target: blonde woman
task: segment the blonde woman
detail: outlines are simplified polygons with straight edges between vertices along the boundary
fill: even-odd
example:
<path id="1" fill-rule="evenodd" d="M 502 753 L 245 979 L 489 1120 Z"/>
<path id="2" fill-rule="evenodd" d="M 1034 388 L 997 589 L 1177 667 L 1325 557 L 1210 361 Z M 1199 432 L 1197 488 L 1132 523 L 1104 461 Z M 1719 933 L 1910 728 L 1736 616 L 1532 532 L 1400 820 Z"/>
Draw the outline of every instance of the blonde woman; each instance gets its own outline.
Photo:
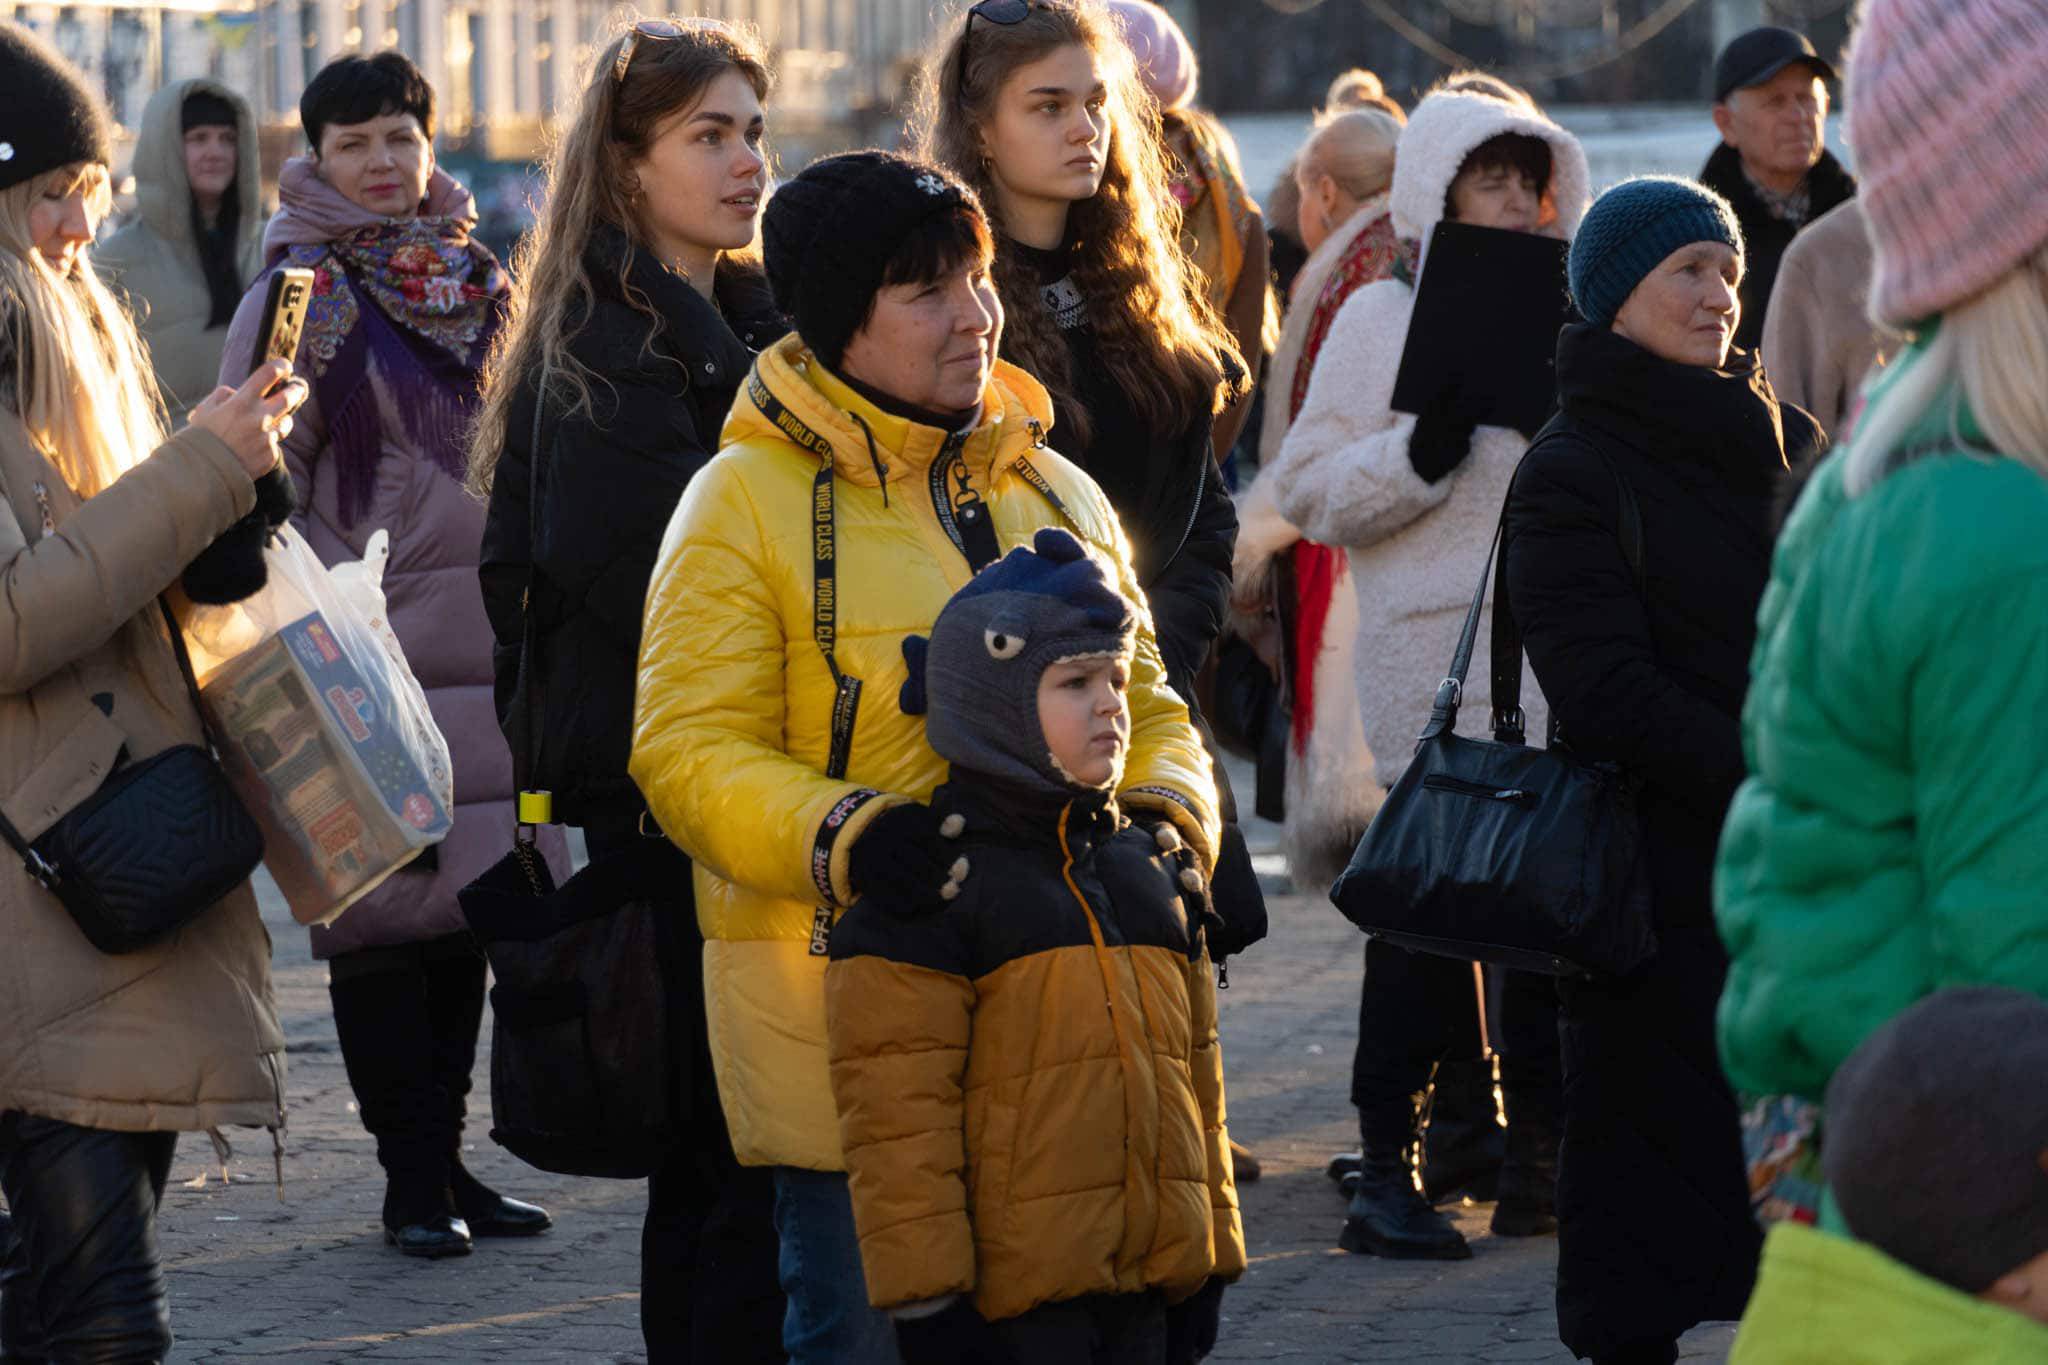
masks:
<path id="1" fill-rule="evenodd" d="M 720 430 L 757 351 L 786 333 L 751 248 L 768 176 L 763 105 L 771 83 L 764 53 L 749 31 L 708 21 L 651 20 L 623 32 L 604 51 L 549 165 L 548 210 L 516 260 L 512 318 L 486 376 L 486 406 L 471 450 L 471 485 L 490 498 L 480 573 L 492 624 L 499 719 L 527 787 L 553 791 L 556 818 L 582 827 L 593 859 L 663 836 L 627 771 L 643 602 L 665 528 L 686 486 L 717 450 Z M 779 1361 L 783 1298 L 777 1282 L 770 1174 L 735 1163 L 701 1018 L 701 976 L 688 859 L 677 850 L 674 875 L 653 891 L 674 901 L 681 943 L 669 974 L 697 1000 L 694 1134 L 650 1180 L 642 1266 L 642 1322 L 651 1360 Z M 539 613 L 530 673 L 519 666 L 527 609 Z M 538 459 L 540 505 L 528 495 Z M 547 410 L 534 420 L 544 373 Z M 528 533 L 536 512 L 541 544 Z"/>
<path id="2" fill-rule="evenodd" d="M 26 29 L 0 23 L 0 276 L 0 683 L 0 799 L 23 836 L 32 839 L 99 787 L 109 766 L 205 739 L 156 603 L 196 557 L 257 506 L 256 482 L 279 464 L 278 438 L 305 389 L 268 365 L 237 391 L 217 390 L 195 405 L 191 423 L 167 441 L 147 358 L 131 323 L 96 277 L 85 252 L 111 204 L 106 116 L 74 71 Z M 9 853 L 0 867 L 0 1183 L 12 1212 L 14 1241 L 0 1298 L 0 1357 L 15 1360 L 157 1361 L 170 1347 L 168 1307 L 153 1223 L 178 1133 L 241 1125 L 282 1127 L 284 1048 L 269 977 L 267 937 L 246 883 L 168 939 L 125 956 L 101 955 L 55 898 Z"/>
<path id="3" fill-rule="evenodd" d="M 2048 784 L 2041 762 L 2039 706 L 2048 689 L 2048 213 L 2048 104 L 2003 93 L 2032 88 L 2048 52 L 2048 20 L 2039 11 L 1974 0 L 1929 12 L 1900 0 L 1872 0 L 1850 56 L 1848 115 L 1875 257 L 1872 316 L 1913 333 L 1908 347 L 1873 381 L 1847 453 L 1818 470 L 1781 535 L 1763 611 L 1742 735 L 1751 773 L 1731 805 L 1716 868 L 1716 918 L 1732 962 L 1718 1008 L 1720 1058 L 1738 1091 L 1821 1098 L 1837 1065 L 1883 1022 L 1942 986 L 1990 983 L 2048 995 Z M 1917 91 L 1953 88 L 1955 106 L 1930 125 Z M 1964 163 L 1997 167 L 1996 175 L 1954 176 Z"/>

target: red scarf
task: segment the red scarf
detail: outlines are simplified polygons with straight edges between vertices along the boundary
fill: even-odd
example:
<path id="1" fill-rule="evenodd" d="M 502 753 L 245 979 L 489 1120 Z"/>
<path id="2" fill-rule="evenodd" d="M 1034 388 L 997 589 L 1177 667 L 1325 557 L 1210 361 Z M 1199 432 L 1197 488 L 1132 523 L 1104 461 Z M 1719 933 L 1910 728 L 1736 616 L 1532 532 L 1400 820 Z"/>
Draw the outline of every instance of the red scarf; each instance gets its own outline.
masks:
<path id="1" fill-rule="evenodd" d="M 1304 755 L 1315 714 L 1315 663 L 1322 649 L 1330 604 L 1348 574 L 1348 560 L 1343 552 L 1305 538 L 1290 547 L 1292 578 L 1296 598 L 1294 630 L 1292 740 L 1296 755 Z M 1317 298 L 1294 374 L 1289 410 L 1289 424 L 1299 415 L 1320 348 L 1341 307 L 1359 287 L 1392 276 L 1399 249 L 1389 213 L 1382 213 L 1354 237 Z"/>

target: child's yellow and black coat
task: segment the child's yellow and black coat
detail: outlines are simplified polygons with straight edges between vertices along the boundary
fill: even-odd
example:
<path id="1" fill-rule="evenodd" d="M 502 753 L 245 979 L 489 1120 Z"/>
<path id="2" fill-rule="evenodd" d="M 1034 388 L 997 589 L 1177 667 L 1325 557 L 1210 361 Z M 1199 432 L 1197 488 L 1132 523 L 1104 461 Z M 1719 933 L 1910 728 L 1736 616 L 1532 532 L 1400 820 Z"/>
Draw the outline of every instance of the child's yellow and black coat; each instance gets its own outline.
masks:
<path id="1" fill-rule="evenodd" d="M 956 772 L 932 805 L 965 821 L 958 844 L 971 869 L 945 911 L 914 916 L 864 898 L 834 928 L 825 995 L 831 1071 L 869 1295 L 881 1308 L 954 1293 L 971 1294 L 984 1318 L 1008 1318 L 1043 1303 L 1086 1295 L 1159 1289 L 1178 1300 L 1213 1275 L 1235 1278 L 1246 1259 L 1230 1163 L 1213 978 L 1193 897 L 1182 897 L 1177 837 L 1130 825 L 1109 796 L 1069 796 Z"/>

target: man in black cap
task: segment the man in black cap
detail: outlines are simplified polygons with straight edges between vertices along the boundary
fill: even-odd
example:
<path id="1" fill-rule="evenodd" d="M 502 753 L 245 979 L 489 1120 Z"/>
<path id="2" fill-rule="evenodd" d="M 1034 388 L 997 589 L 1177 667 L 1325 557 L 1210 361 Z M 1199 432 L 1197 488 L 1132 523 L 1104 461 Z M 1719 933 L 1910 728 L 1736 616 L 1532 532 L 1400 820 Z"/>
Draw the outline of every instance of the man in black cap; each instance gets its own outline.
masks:
<path id="1" fill-rule="evenodd" d="M 1830 103 L 1826 81 L 1839 78 L 1804 35 L 1784 28 L 1760 27 L 1734 38 L 1715 61 L 1713 118 L 1723 141 L 1709 158 L 1698 179 L 1733 205 L 1745 237 L 1748 272 L 1740 287 L 1741 315 L 1734 342 L 1745 350 L 1757 347 L 1780 260 L 1795 235 L 1807 224 L 1854 195 L 1856 182 L 1824 146 L 1825 122 Z"/>

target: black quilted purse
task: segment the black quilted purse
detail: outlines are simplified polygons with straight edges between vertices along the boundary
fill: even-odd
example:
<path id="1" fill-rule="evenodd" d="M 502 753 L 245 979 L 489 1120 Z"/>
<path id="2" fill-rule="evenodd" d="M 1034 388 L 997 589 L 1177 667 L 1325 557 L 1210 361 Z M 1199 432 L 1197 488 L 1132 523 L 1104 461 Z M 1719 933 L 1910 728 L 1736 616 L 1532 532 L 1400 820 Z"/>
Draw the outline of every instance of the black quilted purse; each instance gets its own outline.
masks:
<path id="1" fill-rule="evenodd" d="M 147 947 L 185 925 L 249 877 L 262 858 L 263 842 L 259 828 L 231 789 L 211 751 L 199 745 L 176 745 L 137 763 L 126 761 L 125 748 L 103 785 L 31 843 L 0 814 L 0 834 L 22 858 L 31 876 L 61 901 L 89 942 L 102 953 L 117 955 Z M 174 647 L 197 706 L 197 690 L 179 629 L 166 608 Z"/>

